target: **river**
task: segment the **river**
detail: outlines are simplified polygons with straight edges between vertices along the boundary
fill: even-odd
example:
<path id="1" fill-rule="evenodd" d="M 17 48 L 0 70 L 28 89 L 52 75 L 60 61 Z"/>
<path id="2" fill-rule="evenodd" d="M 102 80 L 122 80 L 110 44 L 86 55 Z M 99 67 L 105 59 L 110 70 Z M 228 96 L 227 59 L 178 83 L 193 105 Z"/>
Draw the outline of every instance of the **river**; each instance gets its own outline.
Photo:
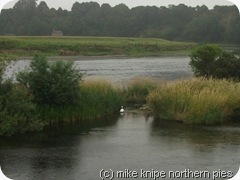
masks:
<path id="1" fill-rule="evenodd" d="M 124 115 L 117 114 L 99 121 L 89 122 L 80 122 L 77 124 L 60 125 L 56 127 L 46 129 L 44 132 L 31 135 L 21 136 L 9 138 L 0 138 L 0 164 L 3 172 L 10 178 L 16 180 L 40 180 L 47 179 L 51 180 L 55 179 L 64 180 L 97 180 L 104 176 L 114 176 L 114 179 L 154 179 L 154 174 L 156 179 L 212 179 L 217 176 L 222 178 L 215 179 L 226 179 L 224 175 L 229 177 L 236 174 L 240 163 L 240 124 L 232 123 L 219 126 L 199 126 L 186 125 L 179 123 L 160 122 L 155 120 L 151 117 L 147 119 L 141 112 L 137 112 L 129 108 Z M 104 59 L 84 60 L 76 61 L 76 66 L 85 72 L 85 77 L 90 78 L 101 77 L 108 78 L 118 83 L 123 83 L 135 77 L 150 77 L 169 80 L 173 79 L 190 77 L 191 73 L 188 63 L 189 59 L 185 57 L 174 58 L 176 57 L 166 58 L 162 58 Z M 14 71 L 8 71 L 9 75 L 15 71 L 17 67 L 23 68 L 30 62 L 21 60 L 20 65 L 16 63 L 14 67 Z M 201 178 L 197 178 L 197 172 L 203 172 L 207 172 L 201 175 Z M 194 177 L 188 178 L 189 172 L 195 172 Z M 162 178 L 159 176 L 162 171 Z M 169 177 L 175 175 L 176 178 Z"/>
<path id="2" fill-rule="evenodd" d="M 98 58 L 96 57 L 91 59 L 89 58 L 78 60 L 74 60 L 75 67 L 81 70 L 84 75 L 84 79 L 93 78 L 101 78 L 108 79 L 111 81 L 119 83 L 125 83 L 130 80 L 134 78 L 138 78 L 145 77 L 155 78 L 163 80 L 171 80 L 189 77 L 193 76 L 192 75 L 191 69 L 188 64 L 190 60 L 189 57 L 163 57 L 159 58 L 155 57 L 143 58 L 108 58 L 104 59 L 100 57 Z M 21 60 L 10 64 L 8 68 L 5 73 L 7 77 L 11 77 L 14 74 L 28 67 L 30 60 Z M 68 58 L 65 59 L 68 60 Z"/>

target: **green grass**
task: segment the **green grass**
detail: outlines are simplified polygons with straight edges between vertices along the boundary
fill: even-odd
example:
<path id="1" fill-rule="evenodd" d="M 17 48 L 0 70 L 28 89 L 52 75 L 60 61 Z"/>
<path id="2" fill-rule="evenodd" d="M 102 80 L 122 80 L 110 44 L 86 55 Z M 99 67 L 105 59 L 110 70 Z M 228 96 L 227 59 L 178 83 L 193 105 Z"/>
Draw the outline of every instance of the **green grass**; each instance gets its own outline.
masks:
<path id="1" fill-rule="evenodd" d="M 213 124 L 222 122 L 227 119 L 232 115 L 234 111 L 240 107 L 240 84 L 233 82 L 225 80 L 204 79 L 196 78 L 191 79 L 175 81 L 163 84 L 148 96 L 148 104 L 154 115 L 160 119 L 165 119 L 170 120 L 179 121 L 190 124 Z"/>
<path id="2" fill-rule="evenodd" d="M 43 119 L 46 119 L 50 124 L 62 122 L 72 122 L 80 120 L 89 120 L 102 118 L 102 117 L 113 114 L 116 110 L 118 112 L 120 108 L 124 101 L 124 98 L 121 91 L 118 87 L 113 86 L 111 82 L 103 79 L 96 79 L 92 80 L 87 80 L 82 83 L 80 91 L 81 96 L 80 101 L 77 106 L 70 106 L 58 108 L 59 107 L 52 108 L 44 106 L 39 108 L 40 113 Z"/>
<path id="3" fill-rule="evenodd" d="M 176 42 L 153 38 L 135 38 L 113 37 L 79 37 L 69 36 L 61 37 L 41 36 L 43 37 L 35 36 L 0 36 L 0 59 L 9 59 L 26 56 L 32 56 L 37 53 L 41 53 L 48 56 L 73 56 L 77 55 L 90 56 L 117 55 L 134 56 L 158 56 L 172 54 L 186 54 L 197 45 L 193 43 Z"/>
<path id="4" fill-rule="evenodd" d="M 81 102 L 81 109 L 83 117 L 91 118 L 95 118 L 95 117 L 99 118 L 102 116 L 109 115 L 116 111 L 118 112 L 120 108 L 124 101 L 124 98 L 122 93 L 119 87 L 114 86 L 111 82 L 103 79 L 95 79 L 93 80 L 88 80 L 83 83 L 81 87 L 82 98 L 80 104 Z"/>

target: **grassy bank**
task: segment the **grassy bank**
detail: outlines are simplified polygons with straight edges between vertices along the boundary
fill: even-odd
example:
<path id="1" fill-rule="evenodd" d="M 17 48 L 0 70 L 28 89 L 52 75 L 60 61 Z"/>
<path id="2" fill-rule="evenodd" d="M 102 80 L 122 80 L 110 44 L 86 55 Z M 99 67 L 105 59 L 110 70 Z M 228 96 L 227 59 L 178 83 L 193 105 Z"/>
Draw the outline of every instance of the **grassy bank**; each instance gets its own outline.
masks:
<path id="1" fill-rule="evenodd" d="M 222 122 L 228 118 L 232 115 L 234 111 L 240 107 L 240 84 L 233 82 L 225 80 L 203 79 L 197 78 L 193 78 L 195 79 L 182 80 L 171 82 L 166 83 L 162 85 L 148 96 L 148 100 L 149 106 L 155 116 L 160 119 L 164 119 L 178 121 L 191 124 L 213 124 L 217 123 Z"/>
<path id="2" fill-rule="evenodd" d="M 16 36 L 2 36 L 0 39 L 0 59 L 14 59 L 20 57 L 26 57 L 32 56 L 37 53 L 43 54 L 47 56 L 74 56 L 78 55 L 87 56 L 104 56 L 109 55 L 116 56 L 114 55 L 135 56 L 148 56 L 175 55 L 186 55 L 193 48 L 197 45 L 193 43 L 178 42 L 174 42 L 161 39 L 140 38 L 106 37 L 73 37 L 69 36 L 63 37 L 42 37 L 32 36 L 28 37 Z"/>

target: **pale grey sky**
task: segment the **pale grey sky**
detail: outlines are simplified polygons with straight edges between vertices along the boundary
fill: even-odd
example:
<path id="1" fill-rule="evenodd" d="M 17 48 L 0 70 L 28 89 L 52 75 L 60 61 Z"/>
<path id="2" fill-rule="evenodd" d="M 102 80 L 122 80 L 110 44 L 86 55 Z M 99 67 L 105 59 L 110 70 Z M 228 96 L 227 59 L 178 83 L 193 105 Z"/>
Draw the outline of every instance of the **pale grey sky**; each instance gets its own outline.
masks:
<path id="1" fill-rule="evenodd" d="M 144 6 L 152 6 L 154 5 L 159 7 L 162 6 L 167 6 L 171 4 L 177 5 L 182 3 L 191 6 L 196 7 L 194 6 L 200 5 L 200 6 L 204 4 L 204 5 L 209 6 L 207 7 L 211 9 L 216 5 L 233 5 L 233 3 L 229 1 L 225 0 L 38 0 L 38 3 L 42 1 L 45 1 L 50 8 L 53 7 L 57 9 L 58 7 L 62 7 L 64 9 L 70 10 L 74 2 L 80 2 L 78 3 L 84 2 L 88 2 L 92 1 L 97 2 L 101 5 L 101 4 L 106 3 L 111 4 L 109 5 L 114 6 L 122 3 L 125 4 L 130 8 L 143 5 Z M 8 8 L 13 6 L 17 1 L 18 0 L 8 0 L 12 2 L 10 2 L 5 5 L 4 8 Z"/>

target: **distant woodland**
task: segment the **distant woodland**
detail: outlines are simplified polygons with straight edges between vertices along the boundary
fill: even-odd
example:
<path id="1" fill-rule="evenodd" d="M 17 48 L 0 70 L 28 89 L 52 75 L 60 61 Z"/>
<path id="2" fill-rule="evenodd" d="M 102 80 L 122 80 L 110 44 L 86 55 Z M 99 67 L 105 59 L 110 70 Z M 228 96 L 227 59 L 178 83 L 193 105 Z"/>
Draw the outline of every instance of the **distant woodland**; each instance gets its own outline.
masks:
<path id="1" fill-rule="evenodd" d="M 100 36 L 123 37 L 134 37 L 163 38 L 169 40 L 186 41 L 190 41 L 202 43 L 207 42 L 240 44 L 240 19 L 239 12 L 236 6 L 216 6 L 212 9 L 209 9 L 205 6 L 190 7 L 183 4 L 158 7 L 154 6 L 140 6 L 130 9 L 126 5 L 122 4 L 112 7 L 108 4 L 102 4 L 101 6 L 95 2 L 82 2 L 84 3 L 74 2 L 71 11 L 60 9 L 49 8 L 46 2 L 41 1 L 38 5 L 37 0 L 20 0 L 10 9 L 5 9 L 1 11 L 0 18 L 0 35 L 43 36 L 47 36 L 51 35 L 53 30 L 63 31 L 64 36 Z"/>

